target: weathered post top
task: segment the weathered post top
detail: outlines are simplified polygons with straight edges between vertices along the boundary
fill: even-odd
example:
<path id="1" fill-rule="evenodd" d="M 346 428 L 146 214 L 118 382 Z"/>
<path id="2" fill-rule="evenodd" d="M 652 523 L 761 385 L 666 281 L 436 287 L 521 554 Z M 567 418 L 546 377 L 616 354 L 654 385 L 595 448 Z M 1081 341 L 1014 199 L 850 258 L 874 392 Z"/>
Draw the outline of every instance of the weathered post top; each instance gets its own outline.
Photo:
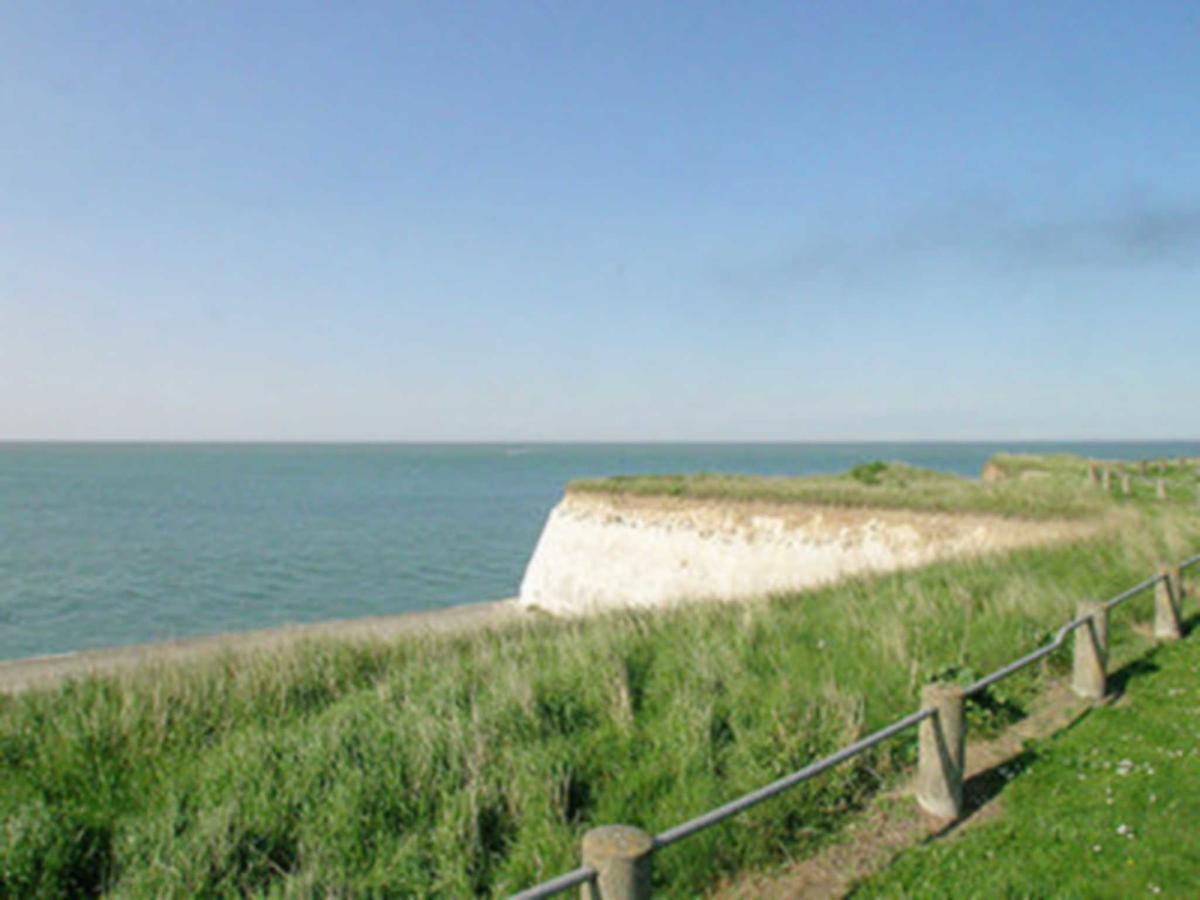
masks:
<path id="1" fill-rule="evenodd" d="M 649 900 L 651 884 L 651 865 L 654 840 L 651 835 L 633 826 L 616 825 L 594 828 L 585 834 L 582 843 L 583 862 L 597 870 L 597 876 L 593 883 L 585 884 L 582 889 L 583 900 Z"/>

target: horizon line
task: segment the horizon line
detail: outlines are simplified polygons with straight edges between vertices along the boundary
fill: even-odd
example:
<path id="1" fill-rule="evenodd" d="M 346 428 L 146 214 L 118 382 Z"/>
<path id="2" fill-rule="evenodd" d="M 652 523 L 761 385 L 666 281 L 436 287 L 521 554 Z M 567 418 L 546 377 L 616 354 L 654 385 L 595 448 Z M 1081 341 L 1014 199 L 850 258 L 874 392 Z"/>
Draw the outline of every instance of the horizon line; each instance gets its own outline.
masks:
<path id="1" fill-rule="evenodd" d="M 916 444 L 1200 444 L 1200 437 L 1068 437 L 1030 438 L 1020 437 L 942 438 L 848 438 L 789 439 L 629 438 L 625 439 L 487 438 L 473 439 L 309 438 L 34 438 L 0 438 L 0 445 L 160 445 L 173 446 L 234 445 L 259 446 L 474 446 L 519 445 L 562 446 L 695 445 L 718 446 L 762 445 Z"/>

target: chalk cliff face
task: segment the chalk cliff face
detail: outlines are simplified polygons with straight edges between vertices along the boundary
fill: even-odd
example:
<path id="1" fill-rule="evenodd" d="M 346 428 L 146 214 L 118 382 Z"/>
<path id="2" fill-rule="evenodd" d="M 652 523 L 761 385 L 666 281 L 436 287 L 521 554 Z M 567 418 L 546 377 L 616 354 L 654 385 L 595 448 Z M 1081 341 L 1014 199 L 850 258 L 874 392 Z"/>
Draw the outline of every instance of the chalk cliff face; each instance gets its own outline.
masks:
<path id="1" fill-rule="evenodd" d="M 520 604 L 559 614 L 579 614 L 624 607 L 660 607 L 686 600 L 743 598 L 811 587 L 856 574 L 922 566 L 936 560 L 1041 543 L 1079 531 L 1081 526 L 1064 523 L 1022 521 L 988 516 L 631 496 L 570 492 L 551 513 L 527 569 L 520 590 Z"/>

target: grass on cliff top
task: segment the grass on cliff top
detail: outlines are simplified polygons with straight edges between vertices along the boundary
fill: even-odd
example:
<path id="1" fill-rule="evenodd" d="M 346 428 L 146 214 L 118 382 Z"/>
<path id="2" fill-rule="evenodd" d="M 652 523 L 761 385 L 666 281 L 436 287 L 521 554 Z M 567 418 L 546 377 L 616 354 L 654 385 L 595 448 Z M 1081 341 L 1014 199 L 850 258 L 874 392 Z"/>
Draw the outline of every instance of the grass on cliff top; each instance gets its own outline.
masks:
<path id="1" fill-rule="evenodd" d="M 494 632 L 415 638 L 372 644 L 311 643 L 278 651 L 85 679 L 55 689 L 0 698 L 0 896 L 500 896 L 573 868 L 583 832 L 598 824 L 629 823 L 658 832 L 780 777 L 917 707 L 921 685 L 934 678 L 973 678 L 1044 642 L 1083 597 L 1106 597 L 1147 576 L 1161 559 L 1181 559 L 1200 547 L 1200 525 L 1190 504 L 1139 507 L 1137 527 L 1075 543 L 885 575 L 795 596 L 608 616 L 586 621 L 540 620 Z M 656 895 L 696 897 L 723 874 L 766 866 L 820 845 L 871 793 L 903 776 L 913 761 L 915 735 L 910 732 L 776 799 L 655 856 Z M 982 734 L 1019 714 L 1045 674 L 1064 671 L 1069 659 L 1063 650 L 1038 668 L 1005 682 L 970 710 L 972 734 Z M 1146 642 L 1128 624 L 1149 614 L 1145 598 L 1120 609 L 1111 628 L 1117 655 L 1138 653 Z"/>
<path id="2" fill-rule="evenodd" d="M 912 850 L 856 892 L 855 897 L 1061 897 L 1196 896 L 1200 842 L 1200 749 L 1200 648 L 1193 639 L 1161 648 L 1137 663 L 1119 704 L 1092 710 L 1084 721 L 1056 737 L 1031 744 L 1005 771 L 1011 782 L 1001 794 L 1001 816 L 969 830 L 959 838 Z"/>
<path id="3" fill-rule="evenodd" d="M 988 462 L 1000 479 L 993 481 L 975 480 L 883 461 L 857 466 L 846 474 L 826 476 L 763 477 L 705 473 L 681 475 L 639 475 L 573 481 L 568 490 L 584 493 L 786 503 L 806 503 L 847 507 L 866 507 L 988 514 L 1031 519 L 1086 518 L 1103 512 L 1112 500 L 1123 500 L 1116 478 L 1112 482 L 1109 496 L 1088 481 L 1088 460 L 1074 455 L 1034 456 L 998 455 Z M 1153 499 L 1155 477 L 1167 478 L 1175 499 L 1196 498 L 1197 474 L 1193 465 L 1163 462 L 1154 476 L 1133 476 L 1133 499 Z"/>

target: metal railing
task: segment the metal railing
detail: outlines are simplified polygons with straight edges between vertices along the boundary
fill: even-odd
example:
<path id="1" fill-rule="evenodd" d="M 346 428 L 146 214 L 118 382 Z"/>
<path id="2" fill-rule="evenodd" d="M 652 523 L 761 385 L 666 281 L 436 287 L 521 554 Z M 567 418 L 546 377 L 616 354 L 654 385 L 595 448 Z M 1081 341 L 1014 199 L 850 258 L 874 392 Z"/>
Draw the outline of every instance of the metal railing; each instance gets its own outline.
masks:
<path id="1" fill-rule="evenodd" d="M 1085 626 L 1090 642 L 1107 633 L 1107 615 L 1114 608 L 1145 591 L 1163 585 L 1166 597 L 1156 607 L 1156 635 L 1159 631 L 1158 616 L 1172 617 L 1178 634 L 1179 603 L 1182 597 L 1182 573 L 1200 563 L 1200 553 L 1139 583 L 1081 614 L 1058 629 L 1051 641 L 962 689 L 952 689 L 951 707 L 929 705 L 828 756 L 732 801 L 654 836 L 642 858 L 625 858 L 616 861 L 621 870 L 617 879 L 624 887 L 612 893 L 623 898 L 649 897 L 649 860 L 652 854 L 720 823 L 819 775 L 903 732 L 931 719 L 957 713 L 959 720 L 957 732 L 963 734 L 961 700 L 981 692 L 1051 654 L 1063 646 L 1068 635 Z M 602 879 L 599 867 L 586 863 L 578 868 L 513 895 L 511 900 L 540 900 L 589 883 L 595 887 L 595 897 L 608 897 L 596 883 Z M 923 754 L 918 764 L 921 778 L 929 771 L 935 780 L 957 781 L 957 791 L 961 794 L 962 747 L 958 748 L 957 772 L 947 771 L 945 746 L 928 761 Z M 1106 618 L 1102 630 L 1094 626 L 1098 614 Z M 927 803 L 918 789 L 918 801 L 929 810 Z M 638 878 L 630 874 L 637 865 L 642 865 Z M 1107 645 L 1097 649 L 1102 658 L 1106 653 Z M 1076 667 L 1081 664 L 1077 652 Z M 1084 659 L 1096 659 L 1084 653 Z M 1104 662 L 1100 662 L 1102 679 Z"/>

